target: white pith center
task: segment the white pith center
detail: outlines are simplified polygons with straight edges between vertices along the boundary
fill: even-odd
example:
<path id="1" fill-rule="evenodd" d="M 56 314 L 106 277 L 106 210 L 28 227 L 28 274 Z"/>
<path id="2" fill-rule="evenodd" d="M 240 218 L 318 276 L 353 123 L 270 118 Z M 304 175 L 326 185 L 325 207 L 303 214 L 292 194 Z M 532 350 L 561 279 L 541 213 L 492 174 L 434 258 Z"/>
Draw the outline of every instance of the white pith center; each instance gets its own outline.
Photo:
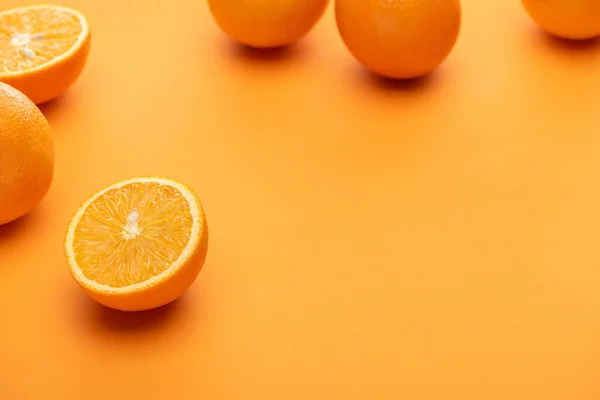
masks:
<path id="1" fill-rule="evenodd" d="M 133 209 L 128 216 L 126 220 L 126 224 L 123 226 L 122 236 L 125 240 L 129 240 L 134 239 L 138 236 L 143 232 L 139 225 L 139 216 L 140 218 L 139 212 L 135 209 Z"/>
<path id="2" fill-rule="evenodd" d="M 31 43 L 36 41 L 45 39 L 47 35 L 43 32 L 33 34 L 25 33 L 13 33 L 11 36 L 11 45 L 18 47 L 21 52 L 25 58 L 29 59 L 34 58 L 36 54 L 34 50 L 30 46 Z"/>

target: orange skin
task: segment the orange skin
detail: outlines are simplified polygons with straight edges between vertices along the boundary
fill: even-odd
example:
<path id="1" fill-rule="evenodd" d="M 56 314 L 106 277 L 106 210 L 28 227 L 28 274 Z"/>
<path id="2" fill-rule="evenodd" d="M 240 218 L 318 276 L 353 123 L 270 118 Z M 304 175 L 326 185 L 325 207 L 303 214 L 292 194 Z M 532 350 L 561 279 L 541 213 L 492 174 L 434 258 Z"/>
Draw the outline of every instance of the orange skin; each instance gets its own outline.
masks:
<path id="1" fill-rule="evenodd" d="M 0 82 L 0 225 L 16 220 L 31 211 L 45 196 L 49 189 L 53 179 L 54 163 L 54 145 L 53 136 L 49 125 L 41 111 L 22 93 L 10 86 Z"/>
<path id="2" fill-rule="evenodd" d="M 214 18 L 221 29 L 232 39 L 247 46 L 259 48 L 273 48 L 285 46 L 295 43 L 310 31 L 321 18 L 330 0 L 272 0 L 268 1 L 254 0 L 208 0 L 209 7 Z"/>
<path id="3" fill-rule="evenodd" d="M 439 66 L 451 52 L 458 38 L 461 22 L 461 8 L 459 0 L 335 0 L 335 15 L 339 32 L 350 53 L 364 66 L 377 74 L 394 79 L 409 79 L 426 75 Z"/>
<path id="4" fill-rule="evenodd" d="M 591 38 L 600 37 L 600 1 L 596 0 L 522 0 L 522 4 L 529 15 L 541 28 L 551 34 L 565 39 L 580 40 L 593 39 Z"/>

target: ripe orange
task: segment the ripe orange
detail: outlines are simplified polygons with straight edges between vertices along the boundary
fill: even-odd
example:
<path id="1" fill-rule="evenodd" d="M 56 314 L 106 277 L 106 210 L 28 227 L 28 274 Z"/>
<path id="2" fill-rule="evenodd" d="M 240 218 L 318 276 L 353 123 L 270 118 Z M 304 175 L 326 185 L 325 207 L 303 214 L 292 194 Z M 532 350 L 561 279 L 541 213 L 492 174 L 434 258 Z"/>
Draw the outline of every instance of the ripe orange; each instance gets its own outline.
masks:
<path id="1" fill-rule="evenodd" d="M 74 83 L 84 68 L 90 48 L 90 32 L 85 17 L 77 11 L 63 7 L 51 5 L 37 5 L 6 10 L 0 13 L 0 82 L 5 82 L 21 91 L 35 103 L 40 104 L 58 97 Z"/>
<path id="2" fill-rule="evenodd" d="M 256 48 L 271 48 L 289 45 L 297 41 L 311 30 L 323 14 L 330 0 L 208 0 L 209 7 L 216 22 L 227 35 L 237 42 Z"/>
<path id="3" fill-rule="evenodd" d="M 167 178 L 151 177 L 141 177 L 118 182 L 99 191 L 84 202 L 72 218 L 65 235 L 65 251 L 68 267 L 75 280 L 91 298 L 108 307 L 125 311 L 147 310 L 165 305 L 179 298 L 195 280 L 205 261 L 208 243 L 208 228 L 202 205 L 192 190 L 184 184 Z"/>
<path id="4" fill-rule="evenodd" d="M 33 102 L 20 92 L 8 85 L 0 82 L 0 225 L 13 221 L 29 212 L 41 201 L 48 191 L 53 179 L 54 161 L 54 148 L 53 137 L 48 123 L 43 115 Z"/>
<path id="5" fill-rule="evenodd" d="M 522 0 L 523 6 L 533 20 L 544 30 L 553 35 L 567 39 L 589 39 L 600 36 L 600 0 Z"/>
<path id="6" fill-rule="evenodd" d="M 390 78 L 399 79 L 415 78 L 429 73 L 445 60 L 453 48 L 458 37 L 461 23 L 461 8 L 459 0 L 335 0 L 335 13 L 338 29 L 344 42 L 353 56 L 366 67 L 377 74 Z"/>

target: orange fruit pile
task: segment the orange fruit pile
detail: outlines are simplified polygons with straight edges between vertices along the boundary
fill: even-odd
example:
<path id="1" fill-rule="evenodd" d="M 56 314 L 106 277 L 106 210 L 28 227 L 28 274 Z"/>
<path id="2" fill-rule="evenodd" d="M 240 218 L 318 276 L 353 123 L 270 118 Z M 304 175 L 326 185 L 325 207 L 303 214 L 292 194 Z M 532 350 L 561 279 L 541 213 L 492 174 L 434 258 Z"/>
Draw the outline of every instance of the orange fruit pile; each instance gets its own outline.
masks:
<path id="1" fill-rule="evenodd" d="M 600 0 L 522 0 L 523 6 L 532 19 L 543 29 L 549 33 L 562 38 L 578 40 L 583 39 L 591 39 L 600 36 Z"/>
<path id="2" fill-rule="evenodd" d="M 31 211 L 44 197 L 48 191 L 53 179 L 54 163 L 54 142 L 50 127 L 44 116 L 34 103 L 22 93 L 8 85 L 0 82 L 0 225 L 16 220 Z"/>
<path id="3" fill-rule="evenodd" d="M 311 30 L 323 14 L 330 0 L 271 0 L 267 1 L 245 0 L 208 0 L 209 7 L 216 22 L 225 33 L 236 41 L 249 46 L 259 48 L 271 48 L 289 45 L 297 41 Z"/>
<path id="4" fill-rule="evenodd" d="M 59 96 L 73 84 L 83 70 L 90 48 L 90 32 L 85 17 L 79 12 L 68 8 L 51 5 L 39 5 L 12 9 L 0 12 L 0 81 L 9 84 L 22 92 L 36 104 L 44 103 Z"/>
<path id="5" fill-rule="evenodd" d="M 453 48 L 458 37 L 461 23 L 461 8 L 458 0 L 335 0 L 335 14 L 339 33 L 352 55 L 367 68 L 380 75 L 390 78 L 415 78 L 429 73 L 445 60 Z"/>
<path id="6" fill-rule="evenodd" d="M 202 267 L 207 253 L 208 231 L 205 215 L 201 204 L 194 192 L 187 186 L 171 179 L 154 177 L 142 177 L 119 182 L 104 188 L 84 202 L 72 218 L 66 233 L 64 246 L 69 269 L 76 282 L 95 300 L 108 307 L 125 311 L 135 311 L 151 309 L 170 303 L 182 295 L 194 281 Z"/>

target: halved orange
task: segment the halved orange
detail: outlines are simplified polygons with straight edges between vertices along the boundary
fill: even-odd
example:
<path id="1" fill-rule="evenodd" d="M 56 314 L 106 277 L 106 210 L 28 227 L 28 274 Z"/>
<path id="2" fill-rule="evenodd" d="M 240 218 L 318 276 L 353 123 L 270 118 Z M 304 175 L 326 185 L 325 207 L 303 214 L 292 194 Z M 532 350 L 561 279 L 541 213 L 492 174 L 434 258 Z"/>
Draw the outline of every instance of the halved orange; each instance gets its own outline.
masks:
<path id="1" fill-rule="evenodd" d="M 206 219 L 201 203 L 190 187 L 172 179 L 157 177 L 141 177 L 118 182 L 99 191 L 84 202 L 72 218 L 65 236 L 65 254 L 71 274 L 88 295 L 98 302 L 108 307 L 125 311 L 147 310 L 165 305 L 179 298 L 194 282 L 205 261 L 208 243 L 208 231 Z"/>
<path id="2" fill-rule="evenodd" d="M 0 12 L 0 81 L 9 84 L 22 92 L 36 104 L 40 104 L 58 97 L 72 85 L 82 72 L 89 54 L 91 37 L 87 21 L 83 14 L 73 9 L 54 5 L 36 5 L 11 9 Z"/>

